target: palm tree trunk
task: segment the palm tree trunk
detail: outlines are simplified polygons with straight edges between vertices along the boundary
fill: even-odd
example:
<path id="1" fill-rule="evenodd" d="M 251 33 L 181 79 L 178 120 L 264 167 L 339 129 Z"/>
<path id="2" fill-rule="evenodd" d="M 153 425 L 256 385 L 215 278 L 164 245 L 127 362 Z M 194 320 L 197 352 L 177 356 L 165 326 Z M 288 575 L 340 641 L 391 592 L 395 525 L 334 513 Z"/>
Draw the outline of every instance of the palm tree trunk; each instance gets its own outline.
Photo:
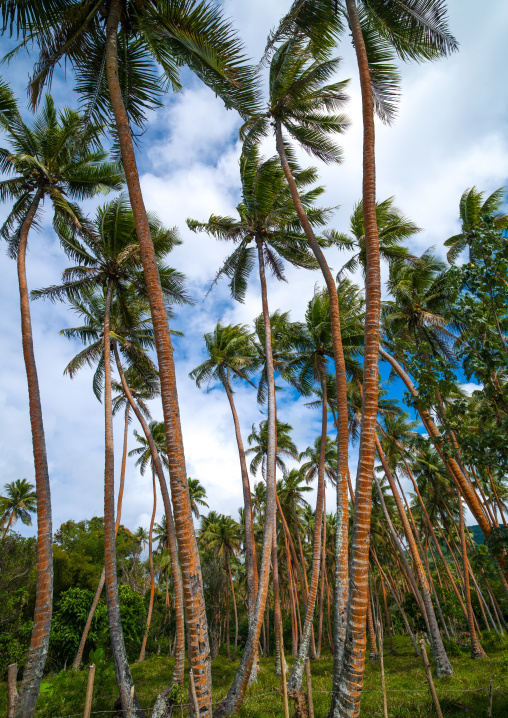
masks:
<path id="1" fill-rule="evenodd" d="M 348 538 L 349 510 L 347 481 L 348 467 L 348 418 L 346 369 L 341 335 L 340 316 L 335 282 L 325 257 L 317 241 L 300 198 L 285 151 L 280 121 L 276 121 L 276 144 L 281 163 L 290 191 L 295 208 L 309 245 L 314 254 L 319 265 L 326 283 L 329 300 L 332 341 L 337 397 L 337 444 L 338 464 L 336 522 L 334 628 L 334 680 L 333 685 L 334 695 L 338 688 L 338 681 L 341 668 L 345 637 L 348 587 Z"/>
<path id="2" fill-rule="evenodd" d="M 153 529 L 157 504 L 156 495 L 155 470 L 152 466 L 153 498 L 153 508 L 149 532 L 149 558 L 150 580 L 150 595 L 148 612 L 146 625 L 138 662 L 142 662 L 144 660 L 148 635 L 150 627 L 153 609 L 155 586 L 152 547 L 153 549 Z"/>
<path id="3" fill-rule="evenodd" d="M 280 600 L 280 590 L 278 564 L 276 532 L 276 526 L 273 539 L 272 556 L 273 585 L 274 603 L 274 621 L 276 645 L 275 675 L 281 675 L 282 670 L 281 665 L 282 655 L 284 654 L 283 645 L 283 637 L 282 616 Z"/>
<path id="4" fill-rule="evenodd" d="M 322 396 L 322 415 L 321 442 L 318 469 L 318 481 L 315 517 L 313 555 L 312 567 L 303 633 L 302 640 L 292 672 L 287 682 L 288 691 L 301 689 L 306 658 L 309 650 L 319 579 L 321 563 L 322 529 L 325 483 L 325 460 L 328 408 L 326 382 L 326 378 L 323 368 L 320 372 Z"/>
<path id="5" fill-rule="evenodd" d="M 2 536 L 1 541 L 5 538 L 12 525 L 14 520 L 15 514 L 14 510 L 12 510 L 9 520 L 5 529 Z"/>
<path id="6" fill-rule="evenodd" d="M 319 658 L 321 654 L 321 646 L 323 630 L 323 612 L 326 578 L 326 560 L 325 562 L 326 554 L 326 493 L 324 493 L 323 522 L 323 530 L 322 549 L 321 562 L 320 593 L 319 616 L 318 632 L 317 657 Z"/>
<path id="7" fill-rule="evenodd" d="M 104 540 L 105 562 L 105 583 L 110 635 L 116 678 L 120 694 L 121 707 L 125 711 L 129 710 L 130 702 L 130 694 L 133 683 L 125 647 L 120 614 L 117 577 L 115 528 L 114 479 L 114 451 L 111 386 L 111 356 L 110 317 L 113 287 L 113 280 L 109 280 L 106 294 L 104 322 L 104 394 L 105 429 L 105 471 L 104 494 Z M 136 694 L 134 694 L 134 715 L 138 718 L 144 717 L 145 713 L 141 708 Z"/>
<path id="8" fill-rule="evenodd" d="M 158 451 L 148 425 L 133 397 L 124 375 L 117 346 L 115 342 L 114 351 L 116 364 L 124 393 L 133 411 L 141 425 L 150 449 L 153 463 L 158 479 L 164 506 L 167 528 L 167 541 L 170 553 L 174 590 L 176 631 L 175 662 L 171 684 L 183 685 L 185 653 L 184 593 L 178 555 L 178 548 L 175 525 L 168 488 Z M 171 690 L 171 685 L 168 689 L 164 689 L 157 700 L 156 705 L 161 702 L 166 697 L 166 693 Z"/>
<path id="9" fill-rule="evenodd" d="M 20 301 L 22 347 L 27 379 L 37 498 L 37 579 L 33 629 L 17 705 L 17 716 L 24 718 L 32 718 L 35 709 L 48 651 L 52 612 L 53 575 L 52 530 L 51 495 L 39 385 L 34 352 L 29 297 L 26 274 L 26 256 L 28 236 L 43 194 L 42 190 L 38 189 L 29 208 L 21 229 L 17 257 L 17 267 Z"/>
<path id="10" fill-rule="evenodd" d="M 268 303 L 262 238 L 256 238 L 258 254 L 263 317 L 264 323 L 268 405 L 267 430 L 266 483 L 266 499 L 265 522 L 261 562 L 253 623 L 249 628 L 249 633 L 243 654 L 233 682 L 225 698 L 221 702 L 213 714 L 218 718 L 238 711 L 243 701 L 256 653 L 267 599 L 273 538 L 276 514 L 276 479 L 275 475 L 276 425 L 275 388 L 271 328 Z"/>
<path id="11" fill-rule="evenodd" d="M 336 694 L 332 696 L 331 717 L 354 718 L 359 714 L 365 664 L 365 622 L 368 599 L 368 577 L 372 483 L 372 473 L 374 465 L 378 392 L 378 354 L 381 288 L 379 242 L 376 211 L 375 132 L 373 100 L 368 59 L 355 1 L 346 0 L 346 8 L 358 64 L 362 99 L 363 137 L 363 182 L 362 193 L 367 267 L 366 271 L 364 365 L 364 387 L 362 407 L 362 420 L 351 555 L 350 586 L 355 587 L 349 593 L 345 652 Z"/>
<path id="12" fill-rule="evenodd" d="M 240 425 L 228 376 L 226 377 L 221 366 L 221 376 L 231 409 L 235 428 L 235 433 L 239 455 L 241 472 L 244 506 L 245 543 L 246 553 L 245 557 L 247 588 L 249 625 L 253 620 L 254 607 L 258 586 L 258 577 L 256 551 L 253 521 L 251 490 Z M 255 659 L 251 673 L 250 682 L 256 679 L 257 669 L 257 660 Z"/>
<path id="13" fill-rule="evenodd" d="M 462 498 L 459 490 L 457 486 L 460 529 L 460 538 L 463 562 L 463 569 L 464 589 L 471 642 L 471 659 L 485 658 L 486 656 L 476 633 L 472 609 L 469 578 L 469 570 L 466 544 Z"/>
<path id="14" fill-rule="evenodd" d="M 371 600 L 369 600 L 367 610 L 367 614 L 368 632 L 370 647 L 369 660 L 374 661 L 380 660 L 377 649 L 376 636 L 372 612 Z M 370 597 L 371 599 L 371 594 L 369 590 Z"/>
<path id="15" fill-rule="evenodd" d="M 398 509 L 408 544 L 413 563 L 415 567 L 428 621 L 430 631 L 429 636 L 436 665 L 437 676 L 442 677 L 454 674 L 453 669 L 447 655 L 439 629 L 432 602 L 429 584 L 419 555 L 417 545 L 395 482 L 380 442 L 376 436 L 376 448 Z"/>
<path id="16" fill-rule="evenodd" d="M 99 582 L 87 619 L 73 663 L 72 670 L 76 672 L 79 671 L 82 662 L 84 649 L 99 600 L 104 586 L 105 578 L 105 568 L 103 568 Z M 115 524 L 115 538 L 116 538 L 121 519 L 122 505 L 125 479 L 127 452 L 127 446 L 130 406 L 128 403 L 125 410 L 124 436 L 123 443 L 122 465 L 121 468 L 119 490 L 117 500 L 117 512 Z"/>
<path id="17" fill-rule="evenodd" d="M 123 6 L 121 0 L 110 0 L 106 32 L 106 73 L 111 101 L 138 239 L 153 324 L 161 386 L 161 395 L 165 427 L 174 515 L 184 593 L 186 622 L 189 634 L 189 659 L 193 672 L 201 718 L 209 718 L 211 714 L 211 669 L 206 611 L 200 562 L 191 509 L 180 421 L 173 352 L 164 299 L 157 267 L 157 263 L 140 185 L 129 120 L 124 104 L 118 76 L 117 36 Z"/>
<path id="18" fill-rule="evenodd" d="M 236 657 L 238 637 L 238 617 L 236 599 L 234 585 L 231 568 L 229 557 L 227 559 L 227 565 L 231 588 L 232 594 L 234 611 L 235 621 L 235 638 L 233 656 L 233 661 L 235 661 Z"/>

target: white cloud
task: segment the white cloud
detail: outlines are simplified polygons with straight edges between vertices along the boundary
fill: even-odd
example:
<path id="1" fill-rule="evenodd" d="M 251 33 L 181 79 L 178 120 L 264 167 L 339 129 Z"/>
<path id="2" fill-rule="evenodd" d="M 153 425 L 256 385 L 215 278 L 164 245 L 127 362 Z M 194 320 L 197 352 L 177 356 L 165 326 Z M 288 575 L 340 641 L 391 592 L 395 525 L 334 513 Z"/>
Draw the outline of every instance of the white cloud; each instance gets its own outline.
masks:
<path id="1" fill-rule="evenodd" d="M 187 217 L 206 220 L 211 213 L 232 214 L 239 199 L 238 146 L 234 135 L 241 121 L 207 89 L 194 82 L 152 118 L 138 153 L 146 205 L 171 226 L 178 225 L 185 243 L 172 254 L 171 263 L 187 274 L 196 305 L 178 309 L 176 326 L 184 330 L 187 338 L 176 342 L 177 373 L 188 473 L 206 484 L 211 508 L 233 512 L 241 505 L 241 488 L 236 445 L 226 396 L 219 389 L 206 394 L 197 389 L 186 375 L 203 359 L 202 334 L 211 330 L 217 320 L 248 323 L 261 311 L 257 280 L 254 274 L 244 304 L 233 304 L 223 282 L 203 301 L 207 289 L 229 248 L 201 234 L 192 234 L 184 224 Z M 394 127 L 377 126 L 378 199 L 394 195 L 399 207 L 423 228 L 413 247 L 418 253 L 432 243 L 439 247 L 456 229 L 458 202 L 463 189 L 475 185 L 489 192 L 506 182 L 508 162 L 506 94 L 500 90 L 508 6 L 496 0 L 481 14 L 473 0 L 450 1 L 451 26 L 461 42 L 461 52 L 436 64 L 403 66 L 403 98 Z M 58 336 L 59 329 L 76 321 L 63 307 L 40 302 L 33 305 L 35 340 L 43 404 L 52 484 L 55 527 L 70 516 L 77 519 L 101 513 L 103 498 L 103 409 L 92 394 L 90 371 L 71 381 L 61 373 L 77 347 Z M 2 253 L 0 290 L 2 341 L 0 380 L 0 464 L 2 483 L 24 476 L 34 479 L 25 382 L 19 335 L 19 318 L 15 264 Z M 321 182 L 327 187 L 324 204 L 342 206 L 330 224 L 346 230 L 349 214 L 361 194 L 361 121 L 355 58 L 347 35 L 336 53 L 344 57 L 338 78 L 353 77 L 349 91 L 352 98 L 346 109 L 354 122 L 341 140 L 345 155 L 343 166 L 320 167 Z M 266 35 L 290 4 L 281 0 L 241 3 L 226 0 L 224 6 L 246 41 L 248 53 L 257 61 L 264 48 Z M 269 279 L 269 308 L 291 309 L 293 319 L 301 319 L 320 274 L 287 269 L 288 284 Z M 28 259 L 30 287 L 44 286 L 56 281 L 67 263 L 46 227 L 43 235 L 33 237 Z M 141 477 L 129 459 L 123 515 L 127 526 L 147 525 L 152 505 L 150 476 Z M 313 440 L 318 432 L 319 416 L 304 407 L 305 401 L 281 401 L 280 418 L 291 422 L 300 449 Z M 245 441 L 252 424 L 262 418 L 250 388 L 238 388 L 236 396 Z M 57 101 L 68 101 L 69 75 L 66 83 L 58 76 L 56 90 Z M 18 88 L 23 83 L 30 63 L 11 66 Z M 115 422 L 118 476 L 123 429 L 121 416 Z M 336 271 L 346 258 L 329 252 L 329 262 Z M 273 143 L 266 140 L 265 154 L 274 154 Z M 350 465 L 354 471 L 357 452 L 354 448 Z M 317 163 L 302 155 L 302 164 Z M 328 493 L 329 509 L 334 500 Z"/>

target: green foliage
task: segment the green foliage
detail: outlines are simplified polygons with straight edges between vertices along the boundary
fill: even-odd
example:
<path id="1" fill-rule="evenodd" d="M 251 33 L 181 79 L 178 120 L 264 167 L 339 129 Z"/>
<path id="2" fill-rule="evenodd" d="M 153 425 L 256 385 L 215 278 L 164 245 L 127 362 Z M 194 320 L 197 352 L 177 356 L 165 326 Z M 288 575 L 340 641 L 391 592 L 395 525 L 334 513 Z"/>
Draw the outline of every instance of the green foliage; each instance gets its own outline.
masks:
<path id="1" fill-rule="evenodd" d="M 36 538 L 24 538 L 12 532 L 4 538 L 0 546 L 0 677 L 4 675 L 9 664 L 15 662 L 22 668 L 24 663 L 32 629 L 32 619 L 35 596 L 36 568 Z"/>

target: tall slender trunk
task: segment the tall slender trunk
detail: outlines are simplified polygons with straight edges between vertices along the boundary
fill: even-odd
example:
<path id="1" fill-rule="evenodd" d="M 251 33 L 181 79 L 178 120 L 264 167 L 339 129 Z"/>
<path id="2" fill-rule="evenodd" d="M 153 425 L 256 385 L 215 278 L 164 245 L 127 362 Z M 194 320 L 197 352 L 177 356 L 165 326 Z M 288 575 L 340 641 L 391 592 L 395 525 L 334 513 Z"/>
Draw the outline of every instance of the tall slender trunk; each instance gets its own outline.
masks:
<path id="1" fill-rule="evenodd" d="M 295 208 L 309 245 L 315 256 L 325 280 L 329 299 L 331 329 L 337 400 L 337 445 L 338 461 L 336 521 L 334 624 L 334 657 L 333 682 L 334 698 L 338 689 L 339 675 L 342 665 L 345 638 L 347 601 L 349 580 L 348 571 L 348 539 L 349 511 L 347 477 L 348 473 L 348 418 L 346 370 L 342 342 L 339 309 L 335 282 L 325 257 L 317 241 L 300 198 L 285 151 L 280 120 L 276 122 L 276 144 L 281 163 L 290 191 Z"/>
<path id="2" fill-rule="evenodd" d="M 256 238 L 258 255 L 263 317 L 264 324 L 268 406 L 267 429 L 266 484 L 266 499 L 265 522 L 261 562 L 254 615 L 243 654 L 232 684 L 226 696 L 215 710 L 214 715 L 218 718 L 238 711 L 243 701 L 257 649 L 268 591 L 272 547 L 276 513 L 276 479 L 275 475 L 276 423 L 275 389 L 271 326 L 269 314 L 262 238 Z"/>
<path id="3" fill-rule="evenodd" d="M 277 534 L 275 525 L 272 552 L 273 589 L 274 601 L 274 623 L 276 643 L 275 675 L 281 675 L 282 670 L 281 665 L 282 656 L 284 655 L 283 644 L 283 637 L 282 616 L 280 598 L 280 588 L 277 551 Z"/>
<path id="4" fill-rule="evenodd" d="M 114 348 L 115 359 L 123 390 L 128 401 L 141 426 L 150 449 L 152 460 L 159 482 L 163 502 L 167 528 L 167 540 L 170 553 L 174 592 L 176 630 L 175 645 L 175 662 L 171 684 L 176 683 L 183 685 L 185 653 L 185 630 L 183 605 L 184 599 L 182 576 L 180 570 L 178 554 L 178 548 L 175 525 L 168 488 L 161 461 L 152 435 L 145 418 L 134 400 L 123 371 L 116 342 Z M 156 705 L 158 711 L 162 711 L 162 706 L 158 706 L 167 698 L 167 693 L 171 690 L 171 686 L 161 693 L 157 700 Z"/>
<path id="5" fill-rule="evenodd" d="M 453 669 L 447 655 L 439 629 L 432 602 L 429 584 L 418 552 L 418 548 L 395 482 L 382 447 L 378 439 L 376 437 L 376 448 L 398 509 L 417 576 L 427 616 L 430 633 L 429 637 L 436 666 L 437 676 L 441 677 L 453 674 Z"/>
<path id="6" fill-rule="evenodd" d="M 110 0 L 106 32 L 106 73 L 111 101 L 137 234 L 154 331 L 161 385 L 161 396 L 166 434 L 171 488 L 185 603 L 185 614 L 189 637 L 189 659 L 193 672 L 201 718 L 209 718 L 211 714 L 211 667 L 205 601 L 199 554 L 194 528 L 188 487 L 179 411 L 173 352 L 164 299 L 154 249 L 140 185 L 129 120 L 124 104 L 118 75 L 117 34 L 122 14 L 122 0 Z"/>
<path id="7" fill-rule="evenodd" d="M 150 627 L 153 609 L 155 587 L 153 558 L 153 554 L 152 550 L 153 546 L 153 529 L 157 504 L 156 495 L 155 471 L 152 466 L 153 499 L 153 507 L 149 531 L 149 559 L 150 581 L 150 595 L 146 626 L 144 634 L 138 662 L 142 662 L 145 656 L 146 646 L 148 636 Z"/>
<path id="8" fill-rule="evenodd" d="M 104 586 L 105 578 L 105 569 L 104 566 L 101 575 L 82 634 L 76 655 L 73 662 L 72 671 L 78 671 L 81 665 L 85 646 L 99 600 Z M 127 403 L 125 410 L 124 435 L 123 443 L 122 464 L 121 468 L 119 490 L 117 500 L 117 511 L 115 525 L 115 539 L 117 534 L 121 519 L 122 505 L 125 480 L 127 453 L 127 445 L 129 421 L 130 409 L 130 404 Z"/>
<path id="9" fill-rule="evenodd" d="M 377 661 L 379 657 L 377 649 L 376 634 L 374 625 L 372 608 L 371 601 L 369 599 L 367 610 L 367 616 L 368 634 L 370 646 L 369 660 L 373 661 Z M 369 591 L 369 597 L 371 600 L 372 597 L 370 590 Z"/>
<path id="10" fill-rule="evenodd" d="M 0 540 L 1 542 L 5 538 L 13 523 L 15 514 L 13 509 L 9 518 L 8 522 L 4 531 L 1 539 Z"/>
<path id="11" fill-rule="evenodd" d="M 253 620 L 254 608 L 258 585 L 258 575 L 256 551 L 254 532 L 251 490 L 240 425 L 229 378 L 229 371 L 227 375 L 221 366 L 221 377 L 229 402 L 234 422 L 237 445 L 239 454 L 244 504 L 245 547 L 246 551 L 245 557 L 248 605 L 248 615 L 249 625 Z M 256 680 L 258 664 L 257 656 L 254 661 L 249 682 Z"/>
<path id="12" fill-rule="evenodd" d="M 363 137 L 363 185 L 362 190 L 366 256 L 364 367 L 364 386 L 362 408 L 362 420 L 351 555 L 350 586 L 346 635 L 346 644 L 337 694 L 333 694 L 330 715 L 345 718 L 356 718 L 359 714 L 365 664 L 365 622 L 368 598 L 368 577 L 372 483 L 372 473 L 374 465 L 377 410 L 378 400 L 378 354 L 381 288 L 379 243 L 376 210 L 375 131 L 373 100 L 368 59 L 355 1 L 346 0 L 346 8 L 358 64 L 362 99 Z"/>
<path id="13" fill-rule="evenodd" d="M 323 532 L 322 547 L 321 564 L 320 587 L 319 619 L 318 630 L 317 657 L 319 658 L 321 654 L 321 647 L 323 628 L 323 611 L 326 580 L 326 502 L 326 493 L 324 493 L 323 503 L 324 501 L 323 512 Z"/>
<path id="14" fill-rule="evenodd" d="M 309 650 L 319 579 L 321 563 L 322 529 L 325 483 L 325 460 L 328 408 L 326 384 L 326 378 L 323 368 L 320 372 L 322 397 L 322 413 L 321 442 L 318 469 L 318 482 L 316 502 L 314 534 L 313 555 L 312 567 L 302 640 L 292 672 L 287 682 L 288 691 L 293 690 L 300 690 L 307 656 Z"/>
<path id="15" fill-rule="evenodd" d="M 475 628 L 471 599 L 469 577 L 469 570 L 466 544 L 462 498 L 459 489 L 457 488 L 459 515 L 460 538 L 463 563 L 463 571 L 464 589 L 471 642 L 471 659 L 485 658 L 486 656 L 478 638 Z"/>
<path id="16" fill-rule="evenodd" d="M 104 537 L 106 597 L 110 636 L 116 678 L 119 690 L 122 709 L 128 712 L 130 704 L 130 694 L 133 684 L 125 646 L 121 622 L 118 591 L 116 557 L 114 486 L 114 451 L 111 386 L 111 357 L 110 316 L 114 281 L 110 278 L 107 288 L 105 304 L 104 327 L 103 339 L 104 343 L 104 404 L 105 426 L 105 469 L 104 492 Z M 134 693 L 134 715 L 138 718 L 144 718 L 145 714 L 140 705 L 136 693 Z"/>
<path id="17" fill-rule="evenodd" d="M 51 495 L 41 401 L 33 342 L 29 296 L 26 274 L 26 256 L 28 236 L 43 194 L 43 190 L 37 190 L 21 228 L 17 257 L 17 267 L 20 301 L 22 347 L 27 379 L 30 417 L 35 474 L 37 502 L 37 573 L 36 596 L 33 627 L 17 705 L 17 716 L 24 718 L 32 718 L 35 709 L 48 651 L 52 612 L 53 577 L 52 529 Z"/>
<path id="18" fill-rule="evenodd" d="M 235 618 L 235 638 L 233 656 L 233 661 L 236 660 L 237 645 L 238 639 L 238 616 L 236 599 L 234 585 L 231 568 L 230 560 L 228 555 L 227 564 L 228 574 L 230 582 L 233 601 L 234 614 Z"/>

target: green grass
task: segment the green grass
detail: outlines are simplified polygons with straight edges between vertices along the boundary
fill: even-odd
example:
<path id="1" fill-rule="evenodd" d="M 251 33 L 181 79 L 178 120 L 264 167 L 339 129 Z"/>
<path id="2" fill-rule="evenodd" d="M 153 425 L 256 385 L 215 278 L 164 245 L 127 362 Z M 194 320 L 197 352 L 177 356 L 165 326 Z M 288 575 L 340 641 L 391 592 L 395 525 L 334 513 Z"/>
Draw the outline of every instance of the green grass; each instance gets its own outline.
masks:
<path id="1" fill-rule="evenodd" d="M 456 676 L 435 682 L 445 718 L 479 718 L 487 715 L 487 695 L 490 678 L 494 681 L 493 718 L 504 718 L 508 717 L 508 640 L 502 645 L 485 645 L 488 655 L 486 660 L 472 661 L 465 652 L 451 658 Z M 409 642 L 405 637 L 395 637 L 396 656 L 390 654 L 388 645 L 385 646 L 385 667 L 388 696 L 388 709 L 390 718 L 419 718 L 435 716 L 421 659 L 415 657 Z M 54 718 L 82 713 L 88 671 L 75 674 L 70 670 L 58 676 L 46 676 L 36 712 L 37 718 Z M 274 659 L 261 659 L 258 682 L 249 688 L 246 699 L 238 715 L 244 718 L 283 718 L 282 699 L 278 692 L 280 681 L 274 674 Z M 141 704 L 144 708 L 152 708 L 161 689 L 168 685 L 172 674 L 172 659 L 161 657 L 150 657 L 142 663 L 132 665 L 132 672 Z M 330 702 L 332 658 L 328 655 L 312 663 L 312 675 L 316 718 L 325 718 Z M 361 712 L 361 718 L 382 717 L 382 701 L 379 663 L 367 662 Z M 111 664 L 96 671 L 93 711 L 111 711 L 117 694 Z M 231 682 L 238 664 L 222 657 L 213 662 L 214 702 L 219 701 L 225 694 Z M 6 685 L 0 683 L 0 715 L 6 715 Z M 175 718 L 188 715 L 186 709 L 177 709 L 174 713 Z"/>

